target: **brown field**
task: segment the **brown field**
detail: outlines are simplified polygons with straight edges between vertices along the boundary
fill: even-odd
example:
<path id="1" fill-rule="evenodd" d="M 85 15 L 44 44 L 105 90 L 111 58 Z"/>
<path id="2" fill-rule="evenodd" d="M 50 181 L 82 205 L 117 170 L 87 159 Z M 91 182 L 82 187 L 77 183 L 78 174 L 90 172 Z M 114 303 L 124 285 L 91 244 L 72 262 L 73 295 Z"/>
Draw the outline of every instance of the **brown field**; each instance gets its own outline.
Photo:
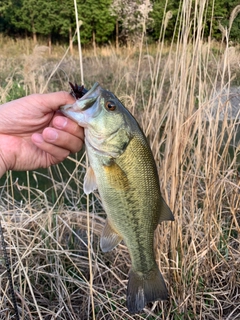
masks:
<path id="1" fill-rule="evenodd" d="M 99 240 L 105 217 L 97 194 L 86 197 L 83 193 L 82 186 L 86 163 L 84 155 L 71 155 L 66 163 L 44 171 L 29 172 L 22 174 L 9 172 L 1 180 L 0 214 L 9 256 L 20 319 L 42 319 L 161 319 L 168 320 L 203 319 L 239 319 L 240 309 L 240 146 L 239 138 L 240 109 L 231 102 L 240 99 L 240 93 L 231 90 L 239 84 L 240 47 L 203 39 L 199 31 L 193 40 L 185 29 L 173 44 L 166 44 L 162 41 L 155 45 L 148 46 L 145 40 L 134 47 L 122 48 L 117 52 L 112 46 L 97 49 L 96 53 L 83 49 L 83 64 L 85 87 L 89 88 L 96 81 L 116 94 L 136 117 L 148 137 L 157 163 L 163 196 L 174 212 L 175 222 L 163 222 L 156 231 L 155 240 L 156 257 L 169 289 L 170 297 L 169 302 L 157 302 L 147 306 L 141 315 L 130 316 L 125 306 L 127 276 L 131 263 L 127 249 L 123 243 L 109 253 L 103 254 L 99 247 Z M 50 57 L 46 46 L 40 45 L 36 47 L 28 40 L 13 40 L 0 38 L 0 95 L 1 103 L 30 93 L 69 90 L 68 81 L 80 82 L 78 54 L 70 56 L 67 48 L 55 46 Z M 0 259 L 0 319 L 13 319 L 14 313 L 2 249 Z M 40 186 L 40 179 L 49 183 L 47 187 Z M 197 25 L 200 30 L 202 21 L 196 16 Z"/>

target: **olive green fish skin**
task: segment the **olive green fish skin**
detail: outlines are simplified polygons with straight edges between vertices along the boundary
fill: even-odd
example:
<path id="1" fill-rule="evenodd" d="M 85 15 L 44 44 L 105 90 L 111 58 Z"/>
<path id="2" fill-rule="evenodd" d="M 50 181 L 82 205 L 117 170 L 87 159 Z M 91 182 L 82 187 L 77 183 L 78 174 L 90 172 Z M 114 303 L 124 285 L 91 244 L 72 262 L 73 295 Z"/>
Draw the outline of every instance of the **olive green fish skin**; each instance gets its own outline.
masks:
<path id="1" fill-rule="evenodd" d="M 160 197 L 158 177 L 154 163 L 148 145 L 142 135 L 136 134 L 130 141 L 124 153 L 114 160 L 113 168 L 109 168 L 105 164 L 106 160 L 92 153 L 88 146 L 88 151 L 90 162 L 96 177 L 99 192 L 108 218 L 113 228 L 121 235 L 129 250 L 131 257 L 133 269 L 143 273 L 148 272 L 155 264 L 153 245 L 154 231 L 157 226 L 159 218 L 158 216 L 160 208 Z M 125 175 L 125 178 L 115 172 L 115 163 L 119 166 Z M 109 160 L 109 167 L 111 167 L 111 157 Z"/>
<path id="2" fill-rule="evenodd" d="M 168 293 L 163 279 L 155 261 L 154 248 L 154 231 L 161 220 L 174 220 L 173 215 L 161 196 L 157 168 L 150 148 L 146 138 L 135 119 L 131 114 L 112 93 L 95 84 L 93 88 L 82 98 L 78 100 L 73 108 L 69 106 L 63 107 L 63 113 L 85 127 L 85 144 L 92 172 L 86 176 L 86 189 L 93 192 L 94 186 L 91 187 L 91 179 L 95 180 L 108 220 L 100 242 L 103 251 L 108 251 L 113 248 L 123 239 L 128 248 L 132 263 L 127 292 L 127 306 L 131 314 L 142 311 L 147 302 L 168 299 Z"/>

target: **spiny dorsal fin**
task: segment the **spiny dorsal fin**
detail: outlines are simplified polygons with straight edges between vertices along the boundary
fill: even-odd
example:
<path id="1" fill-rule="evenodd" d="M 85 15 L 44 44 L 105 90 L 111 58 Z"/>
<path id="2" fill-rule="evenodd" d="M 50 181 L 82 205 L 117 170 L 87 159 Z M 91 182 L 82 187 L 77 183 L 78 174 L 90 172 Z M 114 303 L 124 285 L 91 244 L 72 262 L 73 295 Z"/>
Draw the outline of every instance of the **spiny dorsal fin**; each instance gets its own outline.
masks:
<path id="1" fill-rule="evenodd" d="M 160 203 L 159 219 L 159 223 L 163 221 L 174 221 L 174 217 L 170 209 L 162 197 L 161 196 Z"/>
<path id="2" fill-rule="evenodd" d="M 90 167 L 88 167 L 84 178 L 84 190 L 85 194 L 89 194 L 98 188 L 97 186 L 96 179 L 93 169 Z"/>
<path id="3" fill-rule="evenodd" d="M 107 219 L 104 227 L 100 241 L 100 246 L 102 251 L 105 252 L 111 251 L 111 250 L 121 242 L 122 238 L 112 227 L 109 221 Z"/>

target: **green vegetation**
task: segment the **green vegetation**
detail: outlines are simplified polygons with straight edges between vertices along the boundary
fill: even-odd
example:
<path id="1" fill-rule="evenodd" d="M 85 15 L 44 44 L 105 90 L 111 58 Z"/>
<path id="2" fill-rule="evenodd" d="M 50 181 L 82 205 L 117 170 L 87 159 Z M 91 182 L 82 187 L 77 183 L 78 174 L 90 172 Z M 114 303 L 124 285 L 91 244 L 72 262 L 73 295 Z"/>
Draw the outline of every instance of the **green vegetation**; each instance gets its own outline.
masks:
<path id="1" fill-rule="evenodd" d="M 203 0 L 203 2 L 195 0 L 190 1 L 172 0 L 167 1 L 157 0 L 146 1 L 142 0 L 133 0 L 129 1 L 125 0 L 76 0 L 79 14 L 78 19 L 82 21 L 81 31 L 82 43 L 86 44 L 93 43 L 94 47 L 97 44 L 106 44 L 110 40 L 119 44 L 136 43 L 143 30 L 143 24 L 146 29 L 146 35 L 151 39 L 155 41 L 161 37 L 161 26 L 168 23 L 164 36 L 165 40 L 171 41 L 176 25 L 179 31 L 182 27 L 179 23 L 179 17 L 178 13 L 182 10 L 182 6 L 191 6 L 191 10 L 188 17 L 189 22 L 194 22 L 197 11 L 203 9 L 201 13 L 203 20 L 202 28 L 203 36 L 206 40 L 210 35 L 213 39 L 221 39 L 224 28 L 228 25 L 231 13 L 240 2 L 236 0 L 229 1 L 225 0 L 220 0 L 210 1 L 208 6 Z M 76 28 L 76 22 L 74 10 L 74 1 L 46 0 L 2 0 L 0 6 L 0 32 L 11 37 L 22 37 L 31 36 L 36 43 L 38 37 L 46 38 L 50 44 L 51 41 L 66 42 L 67 37 L 71 41 L 74 32 Z M 230 40 L 235 42 L 239 41 L 240 16 L 236 16 L 231 28 Z M 189 30 L 193 37 L 197 36 L 196 31 L 198 27 L 195 23 L 190 23 L 189 26 L 191 30 Z"/>
<path id="2" fill-rule="evenodd" d="M 145 319 L 172 320 L 196 320 L 238 319 L 240 311 L 240 236 L 240 147 L 236 129 L 239 124 L 239 112 L 230 117 L 233 107 L 231 100 L 239 97 L 239 93 L 231 91 L 239 81 L 240 46 L 230 42 L 235 23 L 240 16 L 226 11 L 226 27 L 224 41 L 221 34 L 215 27 L 211 4 L 207 8 L 207 2 L 184 0 L 184 7 L 168 8 L 179 23 L 173 24 L 171 18 L 159 26 L 161 41 L 156 44 L 141 41 L 127 47 L 100 46 L 94 49 L 83 48 L 83 68 L 86 89 L 97 81 L 116 94 L 136 117 L 148 137 L 158 168 L 163 196 L 174 212 L 175 222 L 162 223 L 156 231 L 155 238 L 156 259 L 166 280 L 170 295 L 169 301 L 149 304 L 141 315 L 130 316 L 125 306 L 127 275 L 130 265 L 129 253 L 123 243 L 111 252 L 103 254 L 99 247 L 99 240 L 105 219 L 104 212 L 97 193 L 88 197 L 83 194 L 82 187 L 86 164 L 84 154 L 71 155 L 67 161 L 47 170 L 22 173 L 9 172 L 0 180 L 0 214 L 9 253 L 18 307 L 22 319 L 31 320 L 47 319 L 82 320 L 92 319 L 141 320 Z M 30 93 L 69 90 L 68 81 L 80 83 L 79 64 L 76 46 L 72 56 L 64 45 L 53 45 L 51 55 L 40 41 L 38 46 L 27 37 L 13 38 L 1 35 L 0 40 L 0 98 L 2 103 Z M 14 316 L 6 271 L 1 252 L 0 265 L 0 320 L 11 320 Z M 211 37 L 206 38 L 207 11 L 209 12 Z M 216 0 L 214 4 L 225 12 L 225 2 Z M 5 1 L 0 4 L 2 15 L 4 3 L 6 11 L 10 1 Z M 9 29 L 22 36 L 12 25 Z M 62 10 L 61 14 L 67 16 L 71 12 Z M 221 41 L 215 41 L 217 32 Z M 74 31 L 74 17 L 71 25 Z M 68 33 L 68 24 L 64 28 Z M 222 119 L 220 126 L 218 119 Z"/>

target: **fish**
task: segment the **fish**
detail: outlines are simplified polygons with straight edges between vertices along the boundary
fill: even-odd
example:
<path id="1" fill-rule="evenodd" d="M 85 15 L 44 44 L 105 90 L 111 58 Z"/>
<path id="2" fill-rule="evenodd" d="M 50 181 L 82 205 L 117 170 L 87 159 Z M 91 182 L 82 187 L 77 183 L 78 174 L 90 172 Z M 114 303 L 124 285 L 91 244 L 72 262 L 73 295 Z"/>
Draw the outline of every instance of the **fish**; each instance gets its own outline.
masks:
<path id="1" fill-rule="evenodd" d="M 123 240 L 129 251 L 131 259 L 131 267 L 128 277 L 126 305 L 130 314 L 140 313 L 148 303 L 158 300 L 169 300 L 169 295 L 165 282 L 156 262 L 154 250 L 154 232 L 160 222 L 165 221 L 174 221 L 173 214 L 161 195 L 158 172 L 152 152 L 146 137 L 135 118 L 113 93 L 102 88 L 99 83 L 95 83 L 91 89 L 85 93 L 72 104 L 61 106 L 61 112 L 84 128 L 85 138 L 85 147 L 90 165 L 87 170 L 84 179 L 84 192 L 88 194 L 98 190 L 105 211 L 107 216 L 100 240 L 100 247 L 103 252 L 111 251 Z"/>

